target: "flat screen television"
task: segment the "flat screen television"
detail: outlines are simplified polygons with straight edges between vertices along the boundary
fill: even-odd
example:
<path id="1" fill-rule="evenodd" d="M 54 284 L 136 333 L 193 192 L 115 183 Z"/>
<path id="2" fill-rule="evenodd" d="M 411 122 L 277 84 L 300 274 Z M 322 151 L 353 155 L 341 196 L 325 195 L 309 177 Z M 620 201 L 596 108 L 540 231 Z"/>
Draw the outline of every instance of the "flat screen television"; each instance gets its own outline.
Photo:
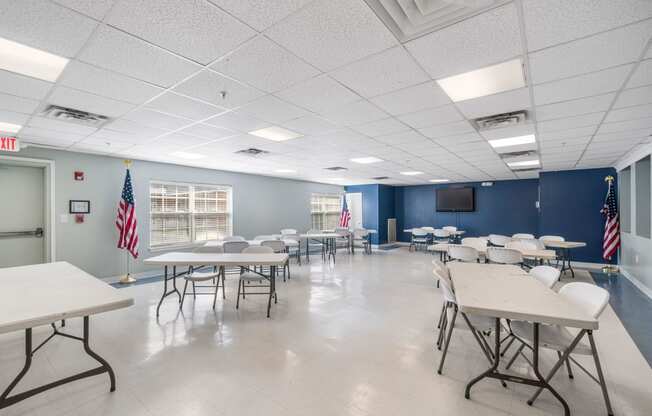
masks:
<path id="1" fill-rule="evenodd" d="M 441 188 L 436 190 L 436 211 L 441 212 L 471 212 L 475 210 L 474 187 L 462 187 L 460 188 Z"/>

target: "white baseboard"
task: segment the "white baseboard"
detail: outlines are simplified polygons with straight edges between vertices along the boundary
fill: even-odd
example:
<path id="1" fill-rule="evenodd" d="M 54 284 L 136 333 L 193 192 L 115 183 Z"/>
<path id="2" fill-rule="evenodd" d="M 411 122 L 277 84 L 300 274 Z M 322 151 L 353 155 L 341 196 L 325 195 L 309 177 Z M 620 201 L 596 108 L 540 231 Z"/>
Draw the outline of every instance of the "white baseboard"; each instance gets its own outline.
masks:
<path id="1" fill-rule="evenodd" d="M 639 280 L 633 275 L 621 267 L 620 268 L 620 273 L 624 276 L 642 292 L 649 298 L 652 299 L 652 289 L 649 288 Z"/>

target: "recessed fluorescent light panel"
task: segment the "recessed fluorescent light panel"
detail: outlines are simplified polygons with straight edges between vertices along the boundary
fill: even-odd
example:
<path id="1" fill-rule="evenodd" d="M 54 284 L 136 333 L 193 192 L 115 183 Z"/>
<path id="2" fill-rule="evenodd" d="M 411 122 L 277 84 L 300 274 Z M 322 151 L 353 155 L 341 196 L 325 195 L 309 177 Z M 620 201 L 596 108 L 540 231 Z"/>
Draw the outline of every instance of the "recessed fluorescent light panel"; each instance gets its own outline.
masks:
<path id="1" fill-rule="evenodd" d="M 499 148 L 503 147 L 520 145 L 527 144 L 535 143 L 535 135 L 523 135 L 525 136 L 520 136 L 493 140 L 489 140 L 490 145 L 495 148 Z"/>
<path id="2" fill-rule="evenodd" d="M 358 158 L 353 158 L 349 160 L 352 162 L 362 164 L 370 164 L 374 163 L 383 162 L 383 160 L 376 157 L 362 157 Z"/>
<path id="3" fill-rule="evenodd" d="M 278 169 L 274 171 L 277 173 L 296 173 L 296 170 L 290 169 Z"/>
<path id="4" fill-rule="evenodd" d="M 200 154 L 180 151 L 178 152 L 171 153 L 172 156 L 184 159 L 193 160 L 205 158 L 207 156 Z"/>
<path id="5" fill-rule="evenodd" d="M 425 172 L 415 171 L 407 171 L 403 172 L 400 172 L 401 175 L 410 176 L 414 176 L 423 174 Z"/>
<path id="6" fill-rule="evenodd" d="M 34 48 L 2 38 L 0 38 L 0 69 L 2 69 L 36 78 L 51 82 L 55 82 L 69 61 L 68 59 Z"/>
<path id="7" fill-rule="evenodd" d="M 12 133 L 16 133 L 23 127 L 20 125 L 18 125 L 10 123 L 4 122 L 0 122 L 0 131 L 3 132 Z"/>
<path id="8" fill-rule="evenodd" d="M 273 126 L 271 127 L 265 128 L 249 132 L 249 134 L 266 139 L 274 141 L 283 141 L 292 139 L 297 138 L 303 135 L 277 126 Z"/>
<path id="9" fill-rule="evenodd" d="M 523 167 L 534 166 L 538 166 L 540 162 L 539 159 L 531 159 L 533 160 L 528 160 L 512 162 L 507 162 L 508 166 L 513 167 Z"/>
<path id="10" fill-rule="evenodd" d="M 457 75 L 437 80 L 437 82 L 440 86 L 453 101 L 457 102 L 480 97 L 524 87 L 525 82 L 522 65 L 520 59 L 510 61 Z"/>
<path id="11" fill-rule="evenodd" d="M 432 179 L 430 180 L 429 181 L 429 182 L 434 183 L 442 183 L 449 182 L 449 179 Z"/>

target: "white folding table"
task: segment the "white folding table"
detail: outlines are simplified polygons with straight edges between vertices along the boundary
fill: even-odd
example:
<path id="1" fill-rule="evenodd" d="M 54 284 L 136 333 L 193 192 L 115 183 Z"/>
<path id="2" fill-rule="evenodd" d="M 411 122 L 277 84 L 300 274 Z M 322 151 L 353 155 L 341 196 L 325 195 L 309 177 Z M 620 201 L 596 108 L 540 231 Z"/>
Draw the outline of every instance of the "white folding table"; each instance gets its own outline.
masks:
<path id="1" fill-rule="evenodd" d="M 310 254 L 309 245 L 311 240 L 319 242 L 324 245 L 325 249 L 322 253 L 323 260 L 326 260 L 327 256 L 329 261 L 332 256 L 334 263 L 337 248 L 336 245 L 336 239 L 341 236 L 336 233 L 309 233 L 305 234 L 300 234 L 299 237 L 306 240 L 306 258 L 307 262 L 310 262 Z"/>
<path id="2" fill-rule="evenodd" d="M 469 399 L 471 386 L 486 377 L 544 388 L 550 391 L 562 405 L 566 416 L 571 414 L 566 402 L 541 374 L 539 368 L 539 324 L 557 325 L 579 329 L 579 333 L 558 362 L 562 363 L 585 334 L 593 341 L 592 331 L 598 329 L 598 321 L 577 306 L 536 280 L 529 277 L 519 266 L 507 265 L 452 262 L 448 264 L 455 292 L 456 300 L 460 312 L 490 317 L 495 319 L 495 345 L 493 365 L 487 370 L 469 382 L 465 390 L 465 397 Z M 500 318 L 533 322 L 533 368 L 536 378 L 530 378 L 502 373 L 498 371 L 500 359 Z"/>
<path id="3" fill-rule="evenodd" d="M 553 260 L 557 258 L 556 252 L 553 250 L 544 250 L 536 249 L 532 250 L 520 249 L 516 249 L 522 253 L 523 257 L 536 260 Z M 440 253 L 447 253 L 449 246 L 455 244 L 447 243 L 439 243 L 428 246 L 427 250 L 434 251 Z M 478 250 L 480 255 L 486 256 L 486 247 L 485 250 Z"/>
<path id="4" fill-rule="evenodd" d="M 164 298 L 176 292 L 181 303 L 181 295 L 176 286 L 176 278 L 186 273 L 186 271 L 179 273 L 176 270 L 177 266 L 182 266 L 198 268 L 205 266 L 211 266 L 221 268 L 222 274 L 225 267 L 243 267 L 258 266 L 269 267 L 270 273 L 269 278 L 271 287 L 267 309 L 267 317 L 270 317 L 271 300 L 276 292 L 275 280 L 277 267 L 282 267 L 290 256 L 286 253 L 205 253 L 181 252 L 170 252 L 144 260 L 144 264 L 149 265 L 164 266 L 164 290 L 156 310 L 156 315 L 159 316 L 159 311 Z M 172 289 L 168 291 L 168 281 L 172 280 Z M 171 276 L 168 272 L 171 265 L 172 271 Z M 251 269 L 251 272 L 259 273 Z"/>
<path id="5" fill-rule="evenodd" d="M 51 263 L 0 269 L 0 291 L 3 295 L 3 299 L 0 303 L 0 334 L 21 330 L 25 330 L 25 363 L 23 368 L 14 380 L 0 395 L 0 409 L 4 408 L 50 389 L 81 379 L 101 374 L 108 373 L 110 380 L 110 391 L 115 391 L 115 375 L 108 362 L 91 349 L 89 343 L 89 316 L 131 306 L 134 299 L 74 266 L 66 262 Z M 8 396 L 29 370 L 34 354 L 55 336 L 61 336 L 83 342 L 84 352 L 101 364 L 97 367 L 11 396 Z M 77 317 L 83 317 L 83 334 L 81 338 L 61 331 L 54 323 Z M 32 328 L 49 324 L 54 330 L 47 338 L 33 349 Z"/>
<path id="6" fill-rule="evenodd" d="M 584 242 L 562 241 L 558 241 L 543 239 L 542 241 L 546 247 L 560 250 L 562 264 L 561 273 L 563 273 L 567 270 L 570 270 L 573 278 L 575 277 L 573 267 L 572 269 L 570 251 L 571 249 L 585 247 L 587 244 Z"/>

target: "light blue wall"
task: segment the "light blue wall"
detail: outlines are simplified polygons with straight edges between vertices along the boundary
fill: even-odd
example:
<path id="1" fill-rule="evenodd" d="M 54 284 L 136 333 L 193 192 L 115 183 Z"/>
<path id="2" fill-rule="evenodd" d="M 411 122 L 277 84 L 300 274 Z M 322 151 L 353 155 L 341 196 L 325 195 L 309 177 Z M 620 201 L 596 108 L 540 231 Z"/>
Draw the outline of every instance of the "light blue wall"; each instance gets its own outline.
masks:
<path id="1" fill-rule="evenodd" d="M 118 203 L 124 179 L 124 165 L 122 159 L 86 154 L 58 151 L 31 147 L 21 151 L 17 156 L 55 160 L 56 173 L 55 196 L 57 259 L 68 261 L 99 277 L 120 275 L 125 272 L 125 256 L 123 251 L 116 249 L 117 233 L 115 225 Z M 234 234 L 250 238 L 260 234 L 278 233 L 282 228 L 294 228 L 304 231 L 310 229 L 310 197 L 312 193 L 342 193 L 343 187 L 300 181 L 142 161 L 134 161 L 132 172 L 139 225 L 140 247 L 140 259 L 132 264 L 132 272 L 139 272 L 149 269 L 142 264 L 142 259 L 161 253 L 149 251 L 149 182 L 155 180 L 228 185 L 233 187 Z M 83 224 L 76 224 L 71 217 L 68 223 L 60 223 L 60 214 L 68 214 L 68 203 L 70 199 L 91 200 L 91 214 L 87 215 Z M 84 171 L 86 179 L 82 182 L 74 181 L 73 174 L 76 170 Z"/>

